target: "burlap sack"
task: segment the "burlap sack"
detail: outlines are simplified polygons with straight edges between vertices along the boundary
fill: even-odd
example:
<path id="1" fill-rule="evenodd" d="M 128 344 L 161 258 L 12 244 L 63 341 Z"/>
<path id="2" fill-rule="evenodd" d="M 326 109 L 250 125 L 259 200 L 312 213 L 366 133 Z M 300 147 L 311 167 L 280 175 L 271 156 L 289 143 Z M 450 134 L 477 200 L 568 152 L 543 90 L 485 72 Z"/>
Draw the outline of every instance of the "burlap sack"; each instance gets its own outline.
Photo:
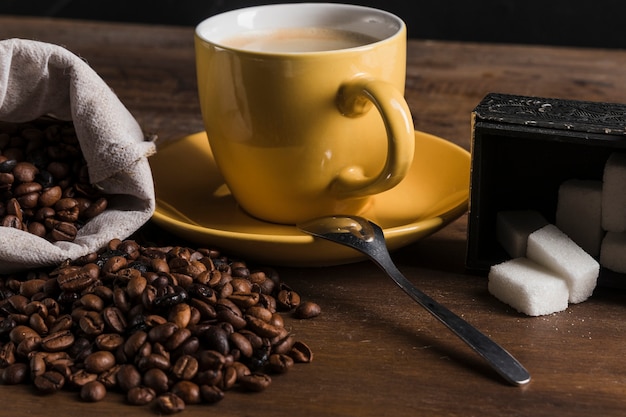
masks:
<path id="1" fill-rule="evenodd" d="M 155 206 L 154 188 L 147 157 L 155 151 L 155 144 L 146 140 L 138 123 L 113 92 L 88 64 L 77 56 L 60 46 L 28 40 L 10 39 L 0 41 L 0 121 L 27 122 L 44 116 L 73 121 L 78 139 L 88 166 L 90 181 L 103 189 L 105 193 L 120 195 L 112 199 L 107 210 L 91 220 L 81 229 L 73 242 L 50 242 L 27 232 L 7 227 L 0 227 L 0 274 L 60 263 L 67 259 L 74 259 L 101 248 L 113 238 L 125 239 L 152 217 Z"/>

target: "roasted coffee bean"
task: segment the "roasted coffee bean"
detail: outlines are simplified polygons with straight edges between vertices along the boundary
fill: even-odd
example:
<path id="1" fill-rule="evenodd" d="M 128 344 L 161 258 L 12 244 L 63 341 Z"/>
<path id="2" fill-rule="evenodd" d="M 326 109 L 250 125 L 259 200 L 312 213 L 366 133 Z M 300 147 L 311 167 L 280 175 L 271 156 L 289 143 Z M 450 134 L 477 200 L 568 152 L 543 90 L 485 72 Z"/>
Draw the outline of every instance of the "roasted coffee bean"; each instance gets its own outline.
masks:
<path id="1" fill-rule="evenodd" d="M 42 352 L 32 353 L 29 357 L 29 362 L 30 376 L 32 380 L 37 376 L 42 375 L 46 370 L 47 365 Z"/>
<path id="2" fill-rule="evenodd" d="M 43 189 L 40 194 L 38 198 L 38 205 L 43 208 L 46 207 L 50 207 L 54 206 L 58 203 L 62 196 L 62 191 L 61 187 L 57 186 L 52 186 Z"/>
<path id="3" fill-rule="evenodd" d="M 270 355 L 268 360 L 269 366 L 271 371 L 277 373 L 284 373 L 293 367 L 294 361 L 289 355 L 275 353 Z"/>
<path id="4" fill-rule="evenodd" d="M 90 204 L 80 213 L 81 217 L 86 219 L 90 219 L 97 216 L 105 211 L 108 205 L 108 201 L 105 197 L 101 197 L 94 201 L 90 202 Z"/>
<path id="5" fill-rule="evenodd" d="M 117 378 L 118 387 L 124 392 L 128 392 L 133 388 L 140 386 L 142 382 L 142 376 L 138 369 L 132 364 L 125 364 L 120 366 L 116 376 Z"/>
<path id="6" fill-rule="evenodd" d="M 128 293 L 124 289 L 116 286 L 113 290 L 113 302 L 114 306 L 118 308 L 122 313 L 128 313 L 132 307 L 131 300 Z M 145 288 L 144 291 L 145 293 Z"/>
<path id="7" fill-rule="evenodd" d="M 246 314 L 249 316 L 255 317 L 269 323 L 272 319 L 273 314 L 266 308 L 257 304 L 246 309 Z"/>
<path id="8" fill-rule="evenodd" d="M 102 313 L 102 317 L 107 326 L 116 332 L 121 334 L 125 331 L 127 327 L 127 323 L 124 315 L 122 311 L 118 307 L 112 306 L 104 309 Z"/>
<path id="9" fill-rule="evenodd" d="M 32 234 L 37 236 L 43 238 L 46 236 L 47 231 L 43 223 L 32 221 L 28 224 L 27 231 Z"/>
<path id="10" fill-rule="evenodd" d="M 228 298 L 228 299 L 241 308 L 246 309 L 255 305 L 259 302 L 260 298 L 260 294 L 255 292 L 238 292 L 234 291 Z"/>
<path id="11" fill-rule="evenodd" d="M 156 400 L 157 408 L 165 414 L 172 414 L 180 412 L 185 409 L 185 404 L 183 400 L 178 396 L 172 393 L 164 393 L 166 394 L 159 395 Z"/>
<path id="12" fill-rule="evenodd" d="M 272 338 L 278 336 L 281 332 L 281 328 L 271 325 L 271 324 L 252 316 L 246 316 L 247 327 L 255 333 L 262 337 Z"/>
<path id="13" fill-rule="evenodd" d="M 216 307 L 216 311 L 218 320 L 229 323 L 236 329 L 243 329 L 246 325 L 246 320 L 243 316 L 242 310 L 233 302 L 227 298 L 223 298 L 217 301 Z"/>
<path id="14" fill-rule="evenodd" d="M 184 303 L 180 303 L 173 306 L 170 310 L 168 316 L 168 321 L 175 323 L 180 329 L 186 328 L 189 323 L 191 319 L 191 308 L 189 304 Z"/>
<path id="15" fill-rule="evenodd" d="M 117 333 L 105 333 L 97 336 L 95 340 L 96 347 L 101 350 L 114 351 L 116 350 L 125 343 L 125 339 L 121 334 Z"/>
<path id="16" fill-rule="evenodd" d="M 284 327 L 284 321 L 283 316 L 277 313 L 273 313 L 271 318 L 269 321 L 270 324 L 276 327 Z"/>
<path id="17" fill-rule="evenodd" d="M 11 173 L 14 169 L 18 162 L 14 159 L 7 159 L 1 162 L 0 163 L 0 173 Z"/>
<path id="18" fill-rule="evenodd" d="M 139 360 L 137 365 L 141 372 L 149 369 L 156 368 L 160 369 L 164 371 L 168 371 L 171 366 L 169 359 L 165 356 L 160 354 L 155 353 L 151 353 L 142 357 Z"/>
<path id="19" fill-rule="evenodd" d="M 261 373 L 252 373 L 250 374 L 241 376 L 238 380 L 238 383 L 245 389 L 256 392 L 264 390 L 271 385 L 271 378 L 269 375 Z"/>
<path id="20" fill-rule="evenodd" d="M 265 294 L 261 294 L 261 298 L 259 301 L 259 305 L 260 305 L 268 309 L 270 312 L 275 313 L 277 312 L 277 303 L 275 297 Z"/>
<path id="21" fill-rule="evenodd" d="M 245 263 L 238 261 L 232 263 L 231 268 L 231 275 L 234 277 L 247 277 L 251 274 Z"/>
<path id="22" fill-rule="evenodd" d="M 126 267 L 128 262 L 125 257 L 121 255 L 113 256 L 109 257 L 102 267 L 102 274 L 114 274 Z"/>
<path id="23" fill-rule="evenodd" d="M 49 317 L 57 318 L 60 313 L 60 307 L 58 302 L 54 299 L 48 296 L 45 297 L 41 302 L 46 309 Z M 58 288 L 56 284 L 56 281 L 52 279 L 48 279 L 44 285 L 43 290 L 46 295 L 57 292 Z"/>
<path id="24" fill-rule="evenodd" d="M 129 281 L 126 287 L 126 292 L 129 298 L 133 300 L 139 298 L 145 289 L 147 284 L 147 279 L 140 274 L 139 275 L 132 277 Z"/>
<path id="25" fill-rule="evenodd" d="M 205 346 L 210 350 L 216 351 L 223 355 L 227 355 L 230 349 L 228 337 L 228 333 L 222 328 L 218 326 L 213 325 L 208 328 L 203 334 L 203 339 L 206 344 Z"/>
<path id="26" fill-rule="evenodd" d="M 62 374 L 55 371 L 47 371 L 42 374 L 35 377 L 33 383 L 38 392 L 45 394 L 50 394 L 59 391 L 63 387 L 65 383 L 65 379 Z"/>
<path id="27" fill-rule="evenodd" d="M 55 203 L 54 207 L 56 211 L 56 217 L 63 222 L 68 222 L 72 223 L 77 221 L 79 216 L 79 209 L 77 200 L 73 198 L 69 198 L 65 197 L 67 198 L 62 198 Z"/>
<path id="28" fill-rule="evenodd" d="M 74 343 L 67 351 L 68 354 L 78 362 L 83 362 L 86 357 L 93 353 L 94 349 L 93 345 L 90 340 L 83 336 L 81 336 L 76 339 Z"/>
<path id="29" fill-rule="evenodd" d="M 105 327 L 105 323 L 102 314 L 94 311 L 85 311 L 81 316 L 78 321 L 79 326 L 82 331 L 87 335 L 91 336 L 95 336 L 99 335 L 103 332 Z"/>
<path id="30" fill-rule="evenodd" d="M 105 398 L 107 390 L 104 384 L 99 381 L 92 381 L 83 385 L 80 391 L 80 398 L 85 401 L 91 402 L 95 402 L 103 400 Z"/>
<path id="31" fill-rule="evenodd" d="M 45 284 L 47 280 L 41 279 L 32 279 L 22 282 L 20 285 L 19 291 L 21 295 L 29 299 L 33 297 L 36 294 L 42 291 Z M 24 312 L 28 315 L 29 313 Z"/>
<path id="32" fill-rule="evenodd" d="M 112 302 L 114 293 L 112 289 L 104 285 L 98 285 L 93 288 L 93 293 L 105 301 L 106 305 Z M 86 256 L 84 260 L 86 264 L 89 263 L 93 264 L 96 259 Z"/>
<path id="33" fill-rule="evenodd" d="M 235 370 L 237 377 L 238 378 L 244 375 L 249 375 L 247 374 L 253 373 L 252 372 L 249 367 L 241 362 L 237 361 L 235 361 L 229 366 L 231 367 Z"/>
<path id="34" fill-rule="evenodd" d="M 294 360 L 295 362 L 302 363 L 307 363 L 313 361 L 313 354 L 311 350 L 304 342 L 296 341 L 293 346 L 289 354 Z"/>
<path id="35" fill-rule="evenodd" d="M 184 355 L 194 355 L 199 351 L 200 347 L 200 341 L 197 336 L 192 336 L 187 339 L 177 348 L 172 352 L 172 359 L 175 360 L 180 357 Z"/>
<path id="36" fill-rule="evenodd" d="M 224 392 L 216 386 L 210 385 L 203 385 L 199 387 L 202 399 L 205 403 L 210 404 L 216 403 L 220 401 L 224 398 Z"/>
<path id="37" fill-rule="evenodd" d="M 21 220 L 15 215 L 9 215 L 11 214 L 4 216 L 0 224 L 0 226 L 18 229 L 22 229 L 23 228 L 23 224 Z"/>
<path id="38" fill-rule="evenodd" d="M 76 266 L 62 269 L 57 276 L 57 281 L 61 289 L 70 292 L 79 292 L 95 284 L 98 278 L 98 271 L 91 266 L 95 264 L 90 264 L 80 267 Z"/>
<path id="39" fill-rule="evenodd" d="M 166 324 L 168 322 L 167 318 L 164 317 L 156 314 L 149 314 L 144 316 L 144 321 L 147 326 L 152 328 Z M 168 337 L 165 333 L 164 337 Z M 170 323 L 171 326 L 174 323 Z"/>
<path id="40" fill-rule="evenodd" d="M 169 379 L 167 374 L 162 370 L 158 368 L 149 368 L 143 375 L 142 381 L 144 385 L 153 389 L 157 394 L 161 394 L 167 392 L 169 388 Z"/>
<path id="41" fill-rule="evenodd" d="M 84 295 L 77 301 L 76 306 L 84 307 L 84 308 L 98 312 L 103 310 L 105 304 L 103 299 L 93 293 L 88 293 Z"/>
<path id="42" fill-rule="evenodd" d="M 181 380 L 174 384 L 171 390 L 173 394 L 181 398 L 185 404 L 197 404 L 201 403 L 202 399 L 201 395 L 200 388 L 197 384 L 191 381 L 187 380 Z"/>
<path id="43" fill-rule="evenodd" d="M 40 348 L 41 344 L 41 338 L 37 336 L 38 337 L 30 337 L 26 338 L 19 343 L 16 348 L 16 354 L 23 357 L 28 357 L 31 353 L 36 351 Z"/>
<path id="44" fill-rule="evenodd" d="M 153 306 L 154 301 L 157 297 L 157 289 L 155 286 L 148 284 L 141 295 L 141 302 L 146 310 L 151 310 Z"/>
<path id="45" fill-rule="evenodd" d="M 0 382 L 7 385 L 14 385 L 21 384 L 27 381 L 29 377 L 29 366 L 25 363 L 20 362 L 18 363 L 14 363 L 2 369 L 1 375 Z"/>
<path id="46" fill-rule="evenodd" d="M 63 162 L 57 161 L 51 161 L 46 168 L 47 172 L 49 172 L 51 176 L 57 180 L 63 179 L 68 177 L 70 173 L 70 169 L 69 164 Z"/>
<path id="47" fill-rule="evenodd" d="M 186 340 L 190 338 L 192 334 L 190 329 L 186 328 L 179 328 L 164 342 L 163 346 L 169 351 L 173 351 L 183 344 Z"/>
<path id="48" fill-rule="evenodd" d="M 54 241 L 73 241 L 77 235 L 78 231 L 77 227 L 73 223 L 66 221 L 57 221 L 53 222 L 49 234 L 50 239 Z"/>
<path id="49" fill-rule="evenodd" d="M 229 340 L 231 344 L 234 348 L 238 349 L 241 355 L 245 357 L 251 357 L 253 353 L 254 349 L 250 341 L 247 337 L 242 334 L 238 332 L 234 332 L 229 335 Z"/>
<path id="50" fill-rule="evenodd" d="M 13 188 L 13 194 L 17 197 L 19 202 L 19 197 L 29 194 L 36 194 L 40 192 L 42 188 L 40 184 L 31 180 L 30 182 L 24 182 L 18 185 Z M 22 208 L 26 207 L 21 203 Z M 15 177 L 15 169 L 13 174 Z"/>
<path id="51" fill-rule="evenodd" d="M 221 385 L 223 380 L 223 374 L 222 370 L 203 370 L 205 371 L 200 371 L 195 375 L 194 381 L 200 385 L 210 385 L 214 386 Z"/>
<path id="52" fill-rule="evenodd" d="M 50 352 L 58 352 L 67 350 L 74 342 L 75 338 L 74 334 L 68 330 L 53 333 L 41 339 L 41 346 L 45 351 Z"/>
<path id="53" fill-rule="evenodd" d="M 50 333 L 55 333 L 60 331 L 69 330 L 74 322 L 72 318 L 69 314 L 65 314 L 56 318 L 48 329 Z"/>
<path id="54" fill-rule="evenodd" d="M 288 354 L 292 349 L 296 341 L 293 334 L 288 334 L 283 337 L 272 340 L 272 352 L 280 354 Z"/>
<path id="55" fill-rule="evenodd" d="M 214 350 L 206 349 L 207 350 L 202 350 L 198 356 L 199 366 L 201 370 L 211 369 L 212 370 L 220 370 L 226 365 L 227 361 L 225 355 L 219 352 Z"/>
<path id="56" fill-rule="evenodd" d="M 168 308 L 179 304 L 187 301 L 188 295 L 186 291 L 181 287 L 177 286 L 173 288 L 173 292 L 165 294 L 161 296 L 156 297 L 153 302 L 153 306 L 157 308 Z"/>
<path id="57" fill-rule="evenodd" d="M 16 294 L 12 295 L 7 299 L 8 303 L 12 306 L 15 312 L 22 313 L 25 311 L 26 306 L 29 302 L 28 298 L 21 294 Z M 17 283 L 19 289 L 19 286 L 20 288 L 21 284 Z"/>
<path id="58" fill-rule="evenodd" d="M 55 212 L 53 208 L 49 207 L 41 207 L 34 212 L 32 220 L 44 224 L 44 227 L 47 223 L 47 219 L 51 219 L 55 216 Z"/>
<path id="59" fill-rule="evenodd" d="M 148 332 L 148 336 L 151 341 L 154 342 L 164 343 L 169 338 L 178 330 L 178 326 L 174 323 L 170 322 L 165 322 L 165 323 L 157 325 Z"/>
<path id="60" fill-rule="evenodd" d="M 132 405 L 144 405 L 148 404 L 152 402 L 156 396 L 155 392 L 152 388 L 140 386 L 136 386 L 128 390 L 126 398 L 128 403 Z"/>
<path id="61" fill-rule="evenodd" d="M 237 382 L 238 378 L 237 369 L 232 366 L 226 366 L 222 372 L 222 378 L 218 386 L 223 390 L 228 390 L 233 388 Z"/>
<path id="62" fill-rule="evenodd" d="M 30 338 L 34 338 L 39 337 L 39 334 L 31 328 L 27 326 L 23 325 L 18 325 L 12 329 L 9 335 L 10 340 L 17 345 L 25 339 Z"/>
<path id="63" fill-rule="evenodd" d="M 73 372 L 72 367 L 74 363 L 71 359 L 60 359 L 52 361 L 48 364 L 48 369 L 58 372 L 63 375 L 66 380 L 70 377 Z"/>
<path id="64" fill-rule="evenodd" d="M 84 360 L 84 364 L 86 372 L 96 373 L 96 374 L 104 372 L 110 369 L 116 364 L 115 357 L 111 352 L 107 351 L 97 351 L 87 356 Z"/>
<path id="65" fill-rule="evenodd" d="M 124 345 L 123 349 L 126 356 L 130 358 L 135 356 L 139 350 L 142 345 L 148 340 L 148 334 L 144 331 L 136 331 L 128 337 Z"/>
<path id="66" fill-rule="evenodd" d="M 310 301 L 306 301 L 299 304 L 295 309 L 294 314 L 296 318 L 304 319 L 308 319 L 316 317 L 321 314 L 321 310 L 320 306 L 316 303 Z"/>
<path id="67" fill-rule="evenodd" d="M 173 375 L 180 380 L 190 380 L 194 378 L 198 372 L 199 366 L 198 360 L 194 356 L 188 355 L 183 355 L 176 361 L 172 367 L 171 371 Z"/>
<path id="68" fill-rule="evenodd" d="M 112 368 L 99 374 L 97 380 L 103 384 L 107 389 L 112 389 L 117 387 L 117 375 L 122 365 L 114 365 Z"/>
<path id="69" fill-rule="evenodd" d="M 11 365 L 15 364 L 15 355 L 17 348 L 14 342 L 10 341 L 0 345 L 0 368 Z"/>
<path id="70" fill-rule="evenodd" d="M 276 299 L 278 307 L 284 310 L 292 310 L 293 308 L 297 308 L 301 300 L 299 294 L 288 288 L 282 288 L 278 293 Z"/>
<path id="71" fill-rule="evenodd" d="M 214 307 L 210 304 L 201 300 L 196 298 L 192 298 L 188 303 L 199 312 L 201 319 L 208 320 L 212 320 L 217 318 L 217 313 Z"/>

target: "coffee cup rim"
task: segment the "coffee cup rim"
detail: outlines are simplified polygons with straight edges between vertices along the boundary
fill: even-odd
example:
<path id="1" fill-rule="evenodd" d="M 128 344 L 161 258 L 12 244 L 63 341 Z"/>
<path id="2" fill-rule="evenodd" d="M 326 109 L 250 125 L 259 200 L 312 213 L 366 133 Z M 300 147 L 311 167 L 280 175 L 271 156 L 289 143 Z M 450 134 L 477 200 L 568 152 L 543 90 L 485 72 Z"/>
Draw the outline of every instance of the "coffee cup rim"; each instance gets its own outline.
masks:
<path id="1" fill-rule="evenodd" d="M 211 16 L 200 22 L 195 29 L 195 35 L 198 40 L 226 49 L 265 55 L 309 55 L 322 54 L 369 48 L 377 44 L 405 34 L 406 24 L 401 18 L 390 12 L 380 9 L 364 6 L 339 3 L 283 3 L 254 6 L 236 9 Z M 356 47 L 333 50 L 306 52 L 266 52 L 252 51 L 224 44 L 224 39 L 248 32 L 307 27 L 312 27 L 312 23 L 324 28 L 345 30 L 355 32 L 373 37 L 375 41 Z M 279 19 L 280 15 L 289 16 L 289 19 Z"/>

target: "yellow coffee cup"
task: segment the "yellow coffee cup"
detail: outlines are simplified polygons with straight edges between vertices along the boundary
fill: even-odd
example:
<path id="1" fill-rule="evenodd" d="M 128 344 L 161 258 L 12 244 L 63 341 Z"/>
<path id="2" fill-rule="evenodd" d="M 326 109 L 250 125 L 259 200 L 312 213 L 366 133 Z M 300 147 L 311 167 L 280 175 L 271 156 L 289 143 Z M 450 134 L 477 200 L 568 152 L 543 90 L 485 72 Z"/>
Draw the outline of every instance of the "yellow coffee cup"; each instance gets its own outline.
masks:
<path id="1" fill-rule="evenodd" d="M 195 36 L 198 88 L 204 124 L 216 164 L 238 204 L 249 214 L 265 221 L 290 224 L 324 215 L 341 214 L 358 214 L 366 208 L 372 196 L 392 188 L 402 180 L 412 163 L 415 137 L 412 116 L 403 95 L 406 69 L 406 27 L 401 19 L 385 11 L 353 5 L 321 3 L 267 5 L 230 11 L 206 19 L 197 26 Z"/>

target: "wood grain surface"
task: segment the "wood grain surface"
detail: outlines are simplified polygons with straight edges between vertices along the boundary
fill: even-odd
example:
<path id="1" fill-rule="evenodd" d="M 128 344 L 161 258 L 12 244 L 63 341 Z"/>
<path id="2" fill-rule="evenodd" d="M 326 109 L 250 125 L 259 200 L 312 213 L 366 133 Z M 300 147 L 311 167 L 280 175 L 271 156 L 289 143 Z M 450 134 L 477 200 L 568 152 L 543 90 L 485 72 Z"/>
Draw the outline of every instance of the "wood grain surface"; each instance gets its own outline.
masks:
<path id="1" fill-rule="evenodd" d="M 508 386 L 466 346 L 406 296 L 370 262 L 323 268 L 278 268 L 281 278 L 305 298 L 320 303 L 323 315 L 311 320 L 286 319 L 296 335 L 312 347 L 315 357 L 312 363 L 298 365 L 289 373 L 276 377 L 268 390 L 254 394 L 232 391 L 217 405 L 188 406 L 182 415 L 262 416 L 534 416 L 623 416 L 626 411 L 626 294 L 599 287 L 592 298 L 561 313 L 533 318 L 520 315 L 488 294 L 486 278 L 465 273 L 466 215 L 441 231 L 394 254 L 399 267 L 412 282 L 503 345 L 525 365 L 534 379 L 525 387 Z M 414 115 L 416 128 L 443 137 L 470 150 L 470 112 L 488 92 L 626 103 L 626 51 L 439 42 L 414 40 L 409 42 L 406 97 Z M 203 130 L 196 92 L 192 29 L 184 28 L 83 22 L 0 16 L 0 38 L 21 37 L 59 44 L 84 58 L 114 90 L 145 130 L 166 141 Z M 29 386 L 0 386 L 0 415 L 14 417 L 88 415 L 92 417 L 109 417 L 121 415 L 155 415 L 153 409 L 127 406 L 120 395 L 110 393 L 103 402 L 81 403 L 74 392 L 65 392 L 47 396 L 35 395 Z"/>

